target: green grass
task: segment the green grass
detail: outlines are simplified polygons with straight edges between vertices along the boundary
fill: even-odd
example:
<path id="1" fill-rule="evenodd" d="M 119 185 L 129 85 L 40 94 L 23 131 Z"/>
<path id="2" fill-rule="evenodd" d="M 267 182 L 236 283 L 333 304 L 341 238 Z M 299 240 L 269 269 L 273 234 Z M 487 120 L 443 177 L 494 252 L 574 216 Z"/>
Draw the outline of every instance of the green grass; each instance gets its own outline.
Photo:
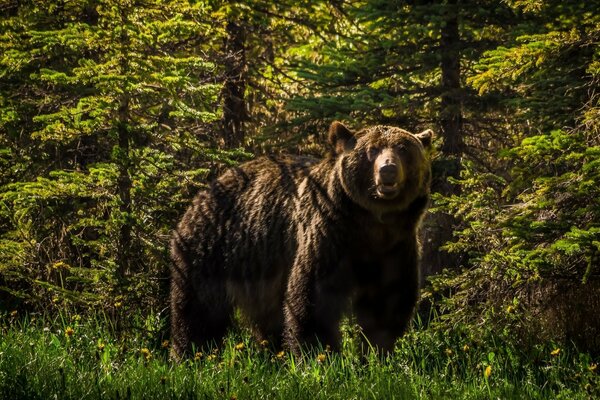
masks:
<path id="1" fill-rule="evenodd" d="M 440 399 L 510 399 L 537 398 L 588 399 L 598 395 L 598 375 L 591 357 L 577 352 L 572 348 L 560 348 L 558 355 L 554 345 L 539 346 L 525 353 L 494 333 L 470 339 L 464 334 L 445 335 L 430 329 L 413 330 L 399 341 L 395 354 L 383 360 L 371 354 L 366 361 L 356 353 L 352 340 L 347 340 L 341 355 L 317 351 L 306 355 L 302 364 L 288 354 L 276 354 L 242 333 L 233 333 L 218 350 L 181 363 L 169 362 L 167 343 L 162 344 L 160 319 L 152 318 L 133 320 L 129 329 L 115 329 L 109 318 L 54 317 L 34 318 L 5 314 L 0 323 L 0 399 L 189 399 Z M 486 379 L 484 371 L 491 365 L 491 375 Z"/>

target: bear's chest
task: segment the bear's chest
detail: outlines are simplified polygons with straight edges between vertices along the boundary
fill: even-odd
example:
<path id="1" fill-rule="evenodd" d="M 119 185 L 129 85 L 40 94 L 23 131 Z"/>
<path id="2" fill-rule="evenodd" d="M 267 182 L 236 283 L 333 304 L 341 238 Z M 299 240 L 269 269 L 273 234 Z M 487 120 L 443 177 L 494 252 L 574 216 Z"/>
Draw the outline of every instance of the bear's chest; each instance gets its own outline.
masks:
<path id="1" fill-rule="evenodd" d="M 364 249 L 363 247 L 364 253 L 376 255 L 384 254 L 390 251 L 394 248 L 406 237 L 406 233 L 389 226 L 371 226 L 367 225 L 362 229 L 362 234 L 356 238 L 359 243 L 363 242 Z"/>
<path id="2" fill-rule="evenodd" d="M 355 229 L 352 237 L 350 246 L 364 256 L 368 257 L 384 255 L 392 251 L 401 243 L 409 239 L 412 232 L 406 230 L 399 215 L 392 215 L 381 221 L 371 217 L 366 217 L 360 220 Z"/>

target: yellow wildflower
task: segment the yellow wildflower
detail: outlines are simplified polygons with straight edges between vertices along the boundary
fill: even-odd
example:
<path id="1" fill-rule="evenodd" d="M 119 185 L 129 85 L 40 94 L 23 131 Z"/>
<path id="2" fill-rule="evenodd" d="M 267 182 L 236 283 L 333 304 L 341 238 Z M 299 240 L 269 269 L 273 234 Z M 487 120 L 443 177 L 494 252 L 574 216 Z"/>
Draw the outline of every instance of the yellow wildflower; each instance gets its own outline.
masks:
<path id="1" fill-rule="evenodd" d="M 65 330 L 65 334 L 67 337 L 71 337 L 74 333 L 74 329 L 70 327 L 67 327 Z"/>
<path id="2" fill-rule="evenodd" d="M 470 348 L 466 343 L 463 347 L 463 351 L 466 352 L 470 350 Z"/>
<path id="3" fill-rule="evenodd" d="M 63 261 L 59 261 L 54 263 L 53 263 L 51 268 L 55 270 L 57 270 L 63 268 L 67 269 L 68 267 Z"/>
<path id="4" fill-rule="evenodd" d="M 201 359 L 203 355 L 203 353 L 201 352 L 196 352 L 194 356 L 194 360 L 197 361 Z"/>
<path id="5" fill-rule="evenodd" d="M 492 372 L 492 366 L 490 365 L 488 365 L 485 370 L 484 373 L 485 378 L 487 379 L 491 376 Z"/>
<path id="6" fill-rule="evenodd" d="M 152 355 L 149 349 L 147 348 L 142 348 L 140 351 L 146 360 L 150 360 L 152 357 Z"/>
<path id="7" fill-rule="evenodd" d="M 447 356 L 452 356 L 453 353 L 452 349 L 448 348 L 447 349 L 446 347 L 445 352 Z"/>
<path id="8" fill-rule="evenodd" d="M 592 372 L 596 372 L 597 368 L 597 364 L 593 363 L 594 364 L 592 364 L 587 368 Z"/>
<path id="9" fill-rule="evenodd" d="M 122 306 L 122 302 L 118 301 L 120 302 L 115 302 L 114 305 L 115 308 L 121 308 Z"/>
<path id="10" fill-rule="evenodd" d="M 284 357 L 285 354 L 284 351 L 281 351 L 277 353 L 276 357 L 280 359 Z"/>
<path id="11" fill-rule="evenodd" d="M 511 313 L 514 311 L 514 306 L 510 305 L 506 308 L 506 312 L 510 314 Z"/>
<path id="12" fill-rule="evenodd" d="M 245 344 L 242 342 L 237 344 L 236 343 L 235 349 L 238 350 L 243 350 L 245 348 Z"/>
<path id="13" fill-rule="evenodd" d="M 215 354 L 211 354 L 207 356 L 207 360 L 211 361 L 215 359 L 216 357 L 216 355 Z"/>
<path id="14" fill-rule="evenodd" d="M 325 354 L 321 354 L 323 353 L 317 355 L 317 362 L 322 363 L 326 360 L 326 358 Z"/>
<path id="15" fill-rule="evenodd" d="M 561 349 L 559 348 L 557 348 L 555 349 L 550 352 L 551 356 L 555 357 L 559 355 L 561 351 Z"/>
<path id="16" fill-rule="evenodd" d="M 265 347 L 269 344 L 268 340 L 262 340 L 260 343 L 261 346 Z"/>
<path id="17" fill-rule="evenodd" d="M 15 317 L 16 317 L 18 312 L 16 311 L 18 310 L 14 310 L 10 312 L 10 317 L 14 318 Z"/>
<path id="18" fill-rule="evenodd" d="M 169 348 L 169 340 L 164 340 L 161 345 L 161 347 L 165 349 Z"/>
<path id="19" fill-rule="evenodd" d="M 105 346 L 106 345 L 102 342 L 98 342 L 97 347 L 99 351 L 100 351 L 104 350 Z"/>

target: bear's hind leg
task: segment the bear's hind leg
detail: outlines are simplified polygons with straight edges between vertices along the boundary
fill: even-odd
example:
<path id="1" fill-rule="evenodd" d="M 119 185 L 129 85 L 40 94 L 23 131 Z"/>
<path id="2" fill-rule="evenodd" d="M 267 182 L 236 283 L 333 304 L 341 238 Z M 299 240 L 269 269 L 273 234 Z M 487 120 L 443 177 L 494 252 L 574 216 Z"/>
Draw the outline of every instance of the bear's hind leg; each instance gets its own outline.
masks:
<path id="1" fill-rule="evenodd" d="M 226 297 L 224 288 L 218 289 L 214 287 L 210 288 L 206 284 L 202 285 L 204 290 L 197 288 L 193 291 L 181 292 L 172 289 L 171 302 L 171 321 L 173 350 L 178 357 L 207 346 L 219 345 L 221 340 L 225 335 L 232 322 L 232 306 Z"/>

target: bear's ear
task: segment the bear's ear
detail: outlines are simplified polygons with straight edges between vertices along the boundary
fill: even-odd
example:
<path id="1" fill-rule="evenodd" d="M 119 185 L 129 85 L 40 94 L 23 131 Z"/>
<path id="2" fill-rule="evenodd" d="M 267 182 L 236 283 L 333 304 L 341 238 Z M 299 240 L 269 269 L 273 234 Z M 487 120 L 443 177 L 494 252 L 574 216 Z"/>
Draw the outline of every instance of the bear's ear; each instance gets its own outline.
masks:
<path id="1" fill-rule="evenodd" d="M 329 132 L 329 141 L 332 147 L 335 154 L 340 154 L 345 151 L 349 151 L 353 149 L 356 143 L 356 139 L 353 132 L 351 131 L 345 126 L 340 122 L 334 121 L 330 127 Z"/>
<path id="2" fill-rule="evenodd" d="M 415 133 L 415 137 L 420 140 L 420 141 L 426 150 L 430 149 L 431 147 L 433 136 L 433 132 L 430 128 L 420 133 L 416 134 Z"/>

